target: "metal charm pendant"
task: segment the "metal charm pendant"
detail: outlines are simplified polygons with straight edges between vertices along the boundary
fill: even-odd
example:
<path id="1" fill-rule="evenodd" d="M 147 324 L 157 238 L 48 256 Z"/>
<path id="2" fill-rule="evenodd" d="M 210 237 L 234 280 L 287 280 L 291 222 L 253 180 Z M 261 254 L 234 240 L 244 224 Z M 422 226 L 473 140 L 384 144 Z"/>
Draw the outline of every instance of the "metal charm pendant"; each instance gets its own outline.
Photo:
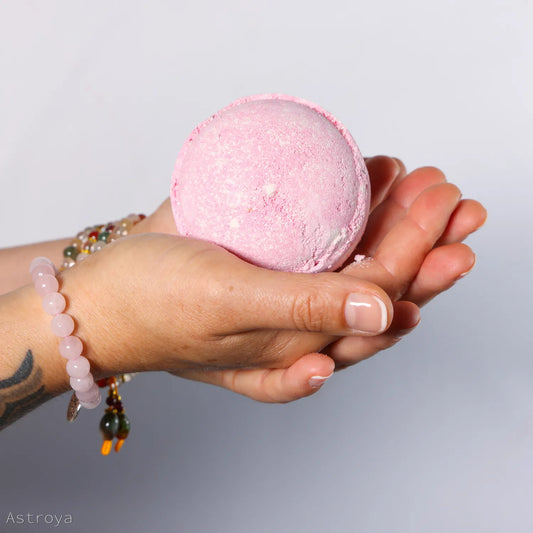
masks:
<path id="1" fill-rule="evenodd" d="M 73 393 L 70 399 L 67 410 L 67 421 L 72 422 L 76 419 L 81 408 L 80 402 L 79 401 L 75 393 Z"/>

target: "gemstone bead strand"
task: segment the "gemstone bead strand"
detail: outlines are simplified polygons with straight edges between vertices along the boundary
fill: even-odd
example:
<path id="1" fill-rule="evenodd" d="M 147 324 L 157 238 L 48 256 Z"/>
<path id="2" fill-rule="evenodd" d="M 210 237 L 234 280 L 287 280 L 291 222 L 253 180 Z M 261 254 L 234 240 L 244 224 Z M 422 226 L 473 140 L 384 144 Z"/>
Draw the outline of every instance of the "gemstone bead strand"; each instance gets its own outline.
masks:
<path id="1" fill-rule="evenodd" d="M 77 234 L 75 239 L 63 251 L 63 260 L 62 269 L 69 268 L 84 260 L 90 255 L 102 249 L 108 244 L 116 240 L 121 237 L 126 236 L 133 227 L 135 225 L 146 217 L 142 214 L 131 214 L 126 217 L 118 221 L 106 224 L 99 224 L 85 228 L 85 229 Z"/>
<path id="2" fill-rule="evenodd" d="M 41 298 L 42 307 L 47 314 L 52 315 L 51 328 L 53 334 L 61 339 L 59 351 L 62 356 L 68 359 L 66 367 L 71 386 L 74 390 L 81 406 L 90 409 L 96 408 L 101 402 L 100 391 L 90 371 L 90 362 L 82 355 L 83 343 L 78 337 L 72 335 L 75 325 L 73 318 L 68 314 L 64 312 L 66 308 L 66 301 L 64 297 L 59 291 L 59 283 L 53 263 L 45 257 L 38 257 L 31 262 L 30 273 L 34 282 L 35 288 Z"/>

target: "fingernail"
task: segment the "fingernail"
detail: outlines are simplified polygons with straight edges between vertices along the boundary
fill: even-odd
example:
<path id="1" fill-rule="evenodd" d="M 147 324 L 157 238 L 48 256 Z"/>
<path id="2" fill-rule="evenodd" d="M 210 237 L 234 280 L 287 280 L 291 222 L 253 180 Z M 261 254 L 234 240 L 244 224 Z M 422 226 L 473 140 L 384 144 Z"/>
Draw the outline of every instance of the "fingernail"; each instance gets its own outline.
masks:
<path id="1" fill-rule="evenodd" d="M 395 336 L 394 337 L 395 341 L 398 341 L 415 330 L 420 322 L 420 320 L 418 320 L 416 324 L 414 326 L 400 330 L 397 331 Z"/>
<path id="2" fill-rule="evenodd" d="M 402 169 L 402 168 L 399 162 L 396 158 L 392 158 L 393 162 L 394 161 L 396 168 L 395 176 L 397 176 L 401 173 Z"/>
<path id="3" fill-rule="evenodd" d="M 333 374 L 328 375 L 330 376 L 319 376 L 319 375 L 311 377 L 308 382 L 310 386 L 311 387 L 317 389 L 321 387 Z"/>
<path id="4" fill-rule="evenodd" d="M 476 264 L 476 256 L 474 255 L 473 263 L 472 264 L 470 268 L 466 271 L 460 274 L 456 279 L 456 281 L 460 280 L 461 279 L 471 272 L 474 268 Z"/>
<path id="5" fill-rule="evenodd" d="M 378 334 L 385 330 L 387 323 L 387 309 L 385 303 L 380 299 L 373 295 L 358 293 L 353 293 L 348 296 L 345 306 L 345 315 L 346 321 L 350 329 L 355 333 Z"/>

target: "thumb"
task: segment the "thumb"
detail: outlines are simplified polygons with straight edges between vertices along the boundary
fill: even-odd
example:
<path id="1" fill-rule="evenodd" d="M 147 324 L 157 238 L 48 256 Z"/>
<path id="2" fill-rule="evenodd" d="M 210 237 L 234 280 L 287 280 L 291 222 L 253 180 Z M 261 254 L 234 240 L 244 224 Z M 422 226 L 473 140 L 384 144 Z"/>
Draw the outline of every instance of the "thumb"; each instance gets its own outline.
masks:
<path id="1" fill-rule="evenodd" d="M 393 305 L 386 292 L 373 283 L 340 273 L 301 274 L 272 271 L 251 266 L 253 272 L 241 286 L 241 314 L 248 330 L 261 328 L 319 332 L 330 335 L 378 335 L 389 327 L 393 314 Z"/>

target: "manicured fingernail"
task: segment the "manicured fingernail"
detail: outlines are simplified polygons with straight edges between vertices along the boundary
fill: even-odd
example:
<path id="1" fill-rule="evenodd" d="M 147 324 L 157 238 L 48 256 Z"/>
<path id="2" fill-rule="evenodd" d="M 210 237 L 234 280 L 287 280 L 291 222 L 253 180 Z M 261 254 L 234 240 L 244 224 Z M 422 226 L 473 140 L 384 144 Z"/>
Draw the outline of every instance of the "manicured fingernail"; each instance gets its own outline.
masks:
<path id="1" fill-rule="evenodd" d="M 360 293 L 353 293 L 348 296 L 345 306 L 345 317 L 348 325 L 354 333 L 379 334 L 385 330 L 387 323 L 387 309 L 385 303 L 380 299 L 373 295 Z"/>
<path id="2" fill-rule="evenodd" d="M 316 389 L 321 387 L 333 374 L 328 375 L 330 376 L 312 376 L 309 380 L 308 382 L 310 386 L 311 387 Z"/>
<path id="3" fill-rule="evenodd" d="M 468 274 L 474 269 L 476 262 L 476 256 L 474 255 L 473 263 L 472 264 L 470 268 L 466 271 L 460 274 L 456 279 L 456 281 L 463 278 L 464 277 Z"/>
<path id="4" fill-rule="evenodd" d="M 402 169 L 402 168 L 399 162 L 396 158 L 392 158 L 392 159 L 394 162 L 396 167 L 395 176 L 397 176 L 401 173 Z"/>

